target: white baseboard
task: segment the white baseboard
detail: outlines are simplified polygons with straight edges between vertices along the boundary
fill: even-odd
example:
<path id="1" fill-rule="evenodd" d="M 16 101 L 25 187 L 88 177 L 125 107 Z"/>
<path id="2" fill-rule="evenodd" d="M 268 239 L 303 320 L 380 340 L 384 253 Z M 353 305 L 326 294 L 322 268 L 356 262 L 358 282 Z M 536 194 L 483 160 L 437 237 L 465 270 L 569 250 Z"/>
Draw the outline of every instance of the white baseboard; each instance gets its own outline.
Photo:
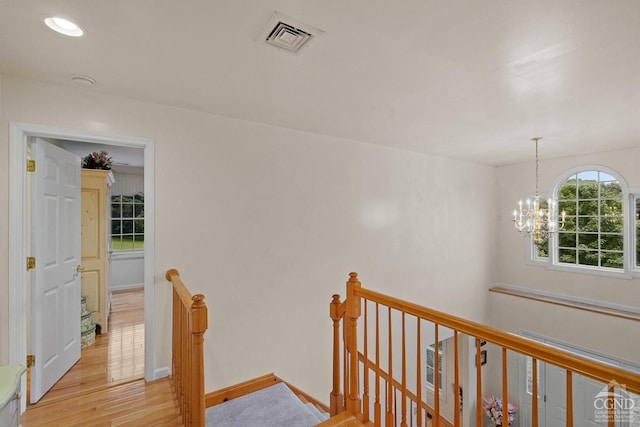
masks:
<path id="1" fill-rule="evenodd" d="M 125 285 L 113 286 L 110 287 L 111 291 L 129 290 L 136 289 L 140 289 L 144 288 L 144 283 L 138 283 L 136 284 L 129 284 Z"/>
<path id="2" fill-rule="evenodd" d="M 164 378 L 169 376 L 169 368 L 167 367 L 163 367 L 161 368 L 155 369 L 154 374 L 154 380 L 161 379 L 159 378 Z"/>

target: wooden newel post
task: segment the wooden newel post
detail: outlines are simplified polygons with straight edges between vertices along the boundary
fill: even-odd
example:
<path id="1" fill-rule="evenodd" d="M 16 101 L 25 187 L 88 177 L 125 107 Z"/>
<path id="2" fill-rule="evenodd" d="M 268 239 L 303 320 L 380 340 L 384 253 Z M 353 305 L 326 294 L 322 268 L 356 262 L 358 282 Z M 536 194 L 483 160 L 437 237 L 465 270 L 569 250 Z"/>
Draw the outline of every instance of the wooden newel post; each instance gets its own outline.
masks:
<path id="1" fill-rule="evenodd" d="M 205 402 L 204 379 L 204 363 L 203 348 L 204 334 L 207 329 L 208 323 L 208 314 L 207 307 L 204 302 L 204 297 L 201 293 L 192 297 L 193 302 L 191 306 L 193 351 L 191 388 L 191 396 L 194 396 L 192 419 L 193 425 L 204 427 L 205 423 Z"/>
<path id="2" fill-rule="evenodd" d="M 343 403 L 343 396 L 340 389 L 340 322 L 341 318 L 340 309 L 341 304 L 339 295 L 334 294 L 330 305 L 330 316 L 333 322 L 333 376 L 332 391 L 330 395 L 330 408 L 331 416 L 336 415 L 344 410 Z"/>
<path id="3" fill-rule="evenodd" d="M 357 339 L 357 321 L 361 314 L 361 304 L 360 297 L 355 295 L 355 291 L 361 287 L 361 284 L 357 277 L 357 273 L 352 272 L 347 282 L 346 311 L 347 329 L 348 333 L 347 340 L 347 349 L 349 357 L 349 369 L 348 388 L 346 388 L 348 394 L 347 403 L 347 410 L 353 414 L 357 414 L 361 413 L 361 402 L 358 393 L 358 362 Z"/>

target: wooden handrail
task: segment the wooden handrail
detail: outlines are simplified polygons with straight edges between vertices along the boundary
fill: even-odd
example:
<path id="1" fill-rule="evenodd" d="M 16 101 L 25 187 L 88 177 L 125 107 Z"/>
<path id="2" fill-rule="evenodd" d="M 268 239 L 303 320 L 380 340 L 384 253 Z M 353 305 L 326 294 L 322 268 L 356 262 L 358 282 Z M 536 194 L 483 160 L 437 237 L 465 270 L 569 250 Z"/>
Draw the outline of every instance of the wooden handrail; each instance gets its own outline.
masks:
<path id="1" fill-rule="evenodd" d="M 623 369 L 592 360 L 513 334 L 363 288 L 356 273 L 350 273 L 345 301 L 341 303 L 339 295 L 334 295 L 330 308 L 334 334 L 334 346 L 342 345 L 342 351 L 334 347 L 334 387 L 330 396 L 338 402 L 345 402 L 346 409 L 361 420 L 375 426 L 383 424 L 405 426 L 414 422 L 407 419 L 407 403 L 415 404 L 419 411 L 415 413 L 417 423 L 423 424 L 422 411 L 432 411 L 434 427 L 452 422 L 457 427 L 461 422 L 460 411 L 463 407 L 459 378 L 460 370 L 458 355 L 460 333 L 473 338 L 474 344 L 468 351 L 475 351 L 475 423 L 481 426 L 483 418 L 482 366 L 486 359 L 486 352 L 480 349 L 486 341 L 500 348 L 500 388 L 498 408 L 503 421 L 514 415 L 509 404 L 508 380 L 510 352 L 531 357 L 533 365 L 533 394 L 531 406 L 535 412 L 531 418 L 533 427 L 538 425 L 537 402 L 538 387 L 536 379 L 540 362 L 564 368 L 566 377 L 566 427 L 573 427 L 574 415 L 573 409 L 574 387 L 573 374 L 579 374 L 607 385 L 611 394 L 618 384 L 624 384 L 623 391 L 640 394 L 640 375 Z M 450 421 L 445 422 L 440 413 L 439 360 L 438 352 L 439 330 L 442 326 L 453 331 L 453 389 L 454 403 Z M 421 356 L 420 321 L 433 324 L 435 352 L 429 374 L 433 379 L 433 408 L 429 407 L 422 395 L 421 370 Z M 413 368 L 417 373 L 415 394 L 408 390 L 406 340 L 415 340 L 416 364 Z M 374 307 L 375 351 L 369 348 L 369 328 L 368 310 Z M 405 326 L 405 316 L 415 316 L 417 336 L 407 337 Z M 380 318 L 386 318 L 386 348 L 381 348 Z M 370 398 L 370 374 L 374 379 L 375 389 L 372 404 Z M 358 318 L 364 308 L 364 327 L 358 327 Z M 361 402 L 359 380 L 364 375 L 364 379 Z M 369 404 L 373 405 L 373 420 L 369 419 Z M 400 316 L 397 322 L 392 322 L 392 311 Z M 380 358 L 381 354 L 387 358 L 382 368 Z M 609 410 L 610 426 L 615 410 Z M 381 405 L 384 400 L 385 412 L 381 417 Z M 394 337 L 399 353 L 394 354 Z M 358 345 L 364 345 L 364 350 L 359 350 Z"/>
<path id="2" fill-rule="evenodd" d="M 176 269 L 171 269 L 166 272 L 165 278 L 172 283 L 173 290 L 172 327 L 172 376 L 182 417 L 185 425 L 200 427 L 205 426 L 204 362 L 203 347 L 204 335 L 208 326 L 208 313 L 202 293 L 192 296 L 182 281 Z"/>
<path id="3" fill-rule="evenodd" d="M 553 347 L 513 334 L 431 309 L 363 288 L 359 288 L 355 291 L 355 295 L 435 323 L 471 336 L 482 339 L 521 354 L 535 358 L 540 361 L 549 363 L 601 382 L 607 383 L 613 379 L 617 381 L 624 378 L 620 383 L 625 383 L 627 391 L 640 394 L 640 375 L 634 374 L 626 370 L 587 359 Z"/>

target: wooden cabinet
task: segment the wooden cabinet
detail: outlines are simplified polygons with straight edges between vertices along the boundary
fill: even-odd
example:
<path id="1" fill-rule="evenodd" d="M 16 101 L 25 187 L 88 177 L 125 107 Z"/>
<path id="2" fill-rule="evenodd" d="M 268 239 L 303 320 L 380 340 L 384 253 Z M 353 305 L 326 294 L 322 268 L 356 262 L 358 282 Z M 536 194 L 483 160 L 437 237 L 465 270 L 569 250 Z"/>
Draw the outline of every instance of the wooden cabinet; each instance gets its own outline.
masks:
<path id="1" fill-rule="evenodd" d="M 87 298 L 87 309 L 92 312 L 91 318 L 92 322 L 100 326 L 102 333 L 108 333 L 108 321 L 110 306 L 109 272 L 110 268 L 110 187 L 114 181 L 112 171 L 81 169 L 81 254 L 83 270 L 81 276 L 81 294 Z"/>

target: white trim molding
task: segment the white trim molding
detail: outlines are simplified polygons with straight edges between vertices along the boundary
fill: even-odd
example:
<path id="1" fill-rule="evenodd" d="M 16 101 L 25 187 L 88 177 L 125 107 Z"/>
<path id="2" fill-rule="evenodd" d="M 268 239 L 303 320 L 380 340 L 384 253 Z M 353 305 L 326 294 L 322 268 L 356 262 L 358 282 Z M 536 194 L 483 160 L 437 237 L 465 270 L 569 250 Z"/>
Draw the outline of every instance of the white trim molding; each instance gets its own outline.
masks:
<path id="1" fill-rule="evenodd" d="M 534 289 L 509 284 L 495 283 L 490 286 L 489 291 L 516 297 L 573 308 L 610 316 L 618 317 L 635 321 L 640 321 L 640 307 L 630 306 L 603 301 Z"/>
<path id="2" fill-rule="evenodd" d="M 146 381 L 151 381 L 158 378 L 158 373 L 154 366 L 155 334 L 155 302 L 154 281 L 155 249 L 154 226 L 155 222 L 154 201 L 154 143 L 153 139 L 134 137 L 106 135 L 81 130 L 61 128 L 27 123 L 9 122 L 9 129 L 9 291 L 9 363 L 25 364 L 27 353 L 27 313 L 25 309 L 27 302 L 27 275 L 24 265 L 27 254 L 27 211 L 28 207 L 27 192 L 27 174 L 25 166 L 28 159 L 28 143 L 32 137 L 38 137 L 97 143 L 110 145 L 140 148 L 144 150 L 145 222 L 144 279 L 145 357 L 144 375 Z"/>

